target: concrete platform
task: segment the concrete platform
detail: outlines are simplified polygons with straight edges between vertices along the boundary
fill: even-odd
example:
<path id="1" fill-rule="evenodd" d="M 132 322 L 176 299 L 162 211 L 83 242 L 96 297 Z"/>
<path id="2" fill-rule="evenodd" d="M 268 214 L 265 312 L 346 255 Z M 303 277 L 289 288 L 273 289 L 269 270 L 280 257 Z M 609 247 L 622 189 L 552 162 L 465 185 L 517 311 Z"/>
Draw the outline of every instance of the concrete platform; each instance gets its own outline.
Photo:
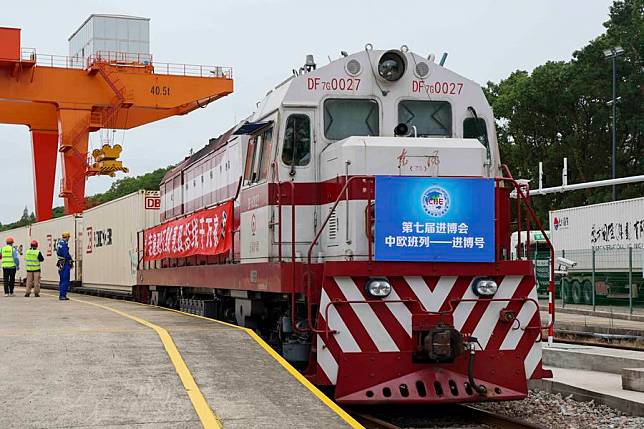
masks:
<path id="1" fill-rule="evenodd" d="M 559 393 L 565 396 L 571 395 L 576 399 L 582 401 L 593 401 L 601 403 L 635 416 L 644 416 L 644 392 L 625 389 L 622 384 L 622 368 L 644 367 L 644 352 L 598 347 L 556 343 L 550 346 L 544 344 L 543 353 L 543 366 L 553 371 L 553 379 L 531 380 L 530 387 L 554 393 Z"/>
<path id="2" fill-rule="evenodd" d="M 644 367 L 644 352 L 592 346 L 563 344 L 555 343 L 551 346 L 543 346 L 543 365 L 551 367 L 574 369 L 620 374 L 623 368 Z"/>
<path id="3" fill-rule="evenodd" d="M 16 289 L 16 297 L 0 297 L 0 428 L 117 428 L 126 427 L 149 428 L 187 428 L 212 427 L 239 428 L 347 428 L 353 421 L 323 402 L 324 398 L 295 378 L 243 330 L 159 308 L 87 296 L 70 295 L 73 301 L 59 301 L 50 291 L 43 291 L 40 298 L 24 298 L 22 289 Z M 183 373 L 159 333 L 152 326 L 167 330 L 186 367 Z M 211 409 L 220 421 L 215 425 L 203 424 L 199 410 L 204 411 L 193 400 L 200 395 L 205 401 L 205 408 Z M 194 379 L 195 387 L 186 386 L 185 372 Z"/>
<path id="4" fill-rule="evenodd" d="M 606 405 L 634 416 L 644 416 L 644 393 L 622 389 L 621 375 L 617 374 L 582 370 L 548 367 L 553 373 L 553 379 L 530 380 L 529 387 L 554 393 L 559 393 L 565 396 L 572 395 L 574 399 L 581 401 L 592 401 Z"/>
<path id="5" fill-rule="evenodd" d="M 623 389 L 633 391 L 644 392 L 644 368 L 623 368 L 621 372 L 622 386 Z"/>

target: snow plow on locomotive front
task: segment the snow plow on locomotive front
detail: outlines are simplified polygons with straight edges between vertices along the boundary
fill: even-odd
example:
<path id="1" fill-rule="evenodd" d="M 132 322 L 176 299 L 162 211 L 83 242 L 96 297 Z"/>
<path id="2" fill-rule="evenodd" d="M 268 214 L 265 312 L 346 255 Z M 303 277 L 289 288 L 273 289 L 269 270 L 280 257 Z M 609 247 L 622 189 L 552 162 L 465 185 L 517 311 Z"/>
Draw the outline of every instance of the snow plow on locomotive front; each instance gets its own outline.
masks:
<path id="1" fill-rule="evenodd" d="M 518 230 L 539 226 L 524 189 L 500 163 L 492 112 L 479 85 L 406 49 L 376 51 L 368 44 L 364 51 L 342 57 L 318 69 L 311 56 L 300 70 L 268 93 L 254 114 L 175 167 L 162 182 L 162 224 L 140 233 L 137 292 L 140 299 L 204 314 L 255 329 L 314 383 L 332 388 L 339 403 L 436 403 L 518 399 L 527 395 L 527 379 L 551 376 L 541 365 L 541 326 L 532 261 L 525 258 L 510 260 L 510 235 L 513 223 Z M 511 211 L 510 191 L 516 191 L 516 208 Z"/>

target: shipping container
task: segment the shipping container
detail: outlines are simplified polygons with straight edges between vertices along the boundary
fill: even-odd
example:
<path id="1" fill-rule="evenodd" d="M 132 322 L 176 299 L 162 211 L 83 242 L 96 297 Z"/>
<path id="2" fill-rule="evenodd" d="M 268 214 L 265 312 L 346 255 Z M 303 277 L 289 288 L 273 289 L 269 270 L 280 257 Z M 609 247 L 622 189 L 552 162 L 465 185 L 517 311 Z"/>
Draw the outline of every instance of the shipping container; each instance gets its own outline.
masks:
<path id="1" fill-rule="evenodd" d="M 16 274 L 16 283 L 23 282 L 26 278 L 26 265 L 24 257 L 26 250 L 29 249 L 31 239 L 30 238 L 29 227 L 25 226 L 5 231 L 4 230 L 0 236 L 2 241 L 0 246 L 4 246 L 6 238 L 10 236 L 14 237 L 14 247 L 18 252 L 20 261 L 19 268 Z"/>
<path id="2" fill-rule="evenodd" d="M 552 211 L 550 211 L 550 229 L 554 245 L 556 250 L 569 249 L 616 249 L 632 247 L 640 247 L 644 245 L 644 197 Z"/>
<path id="3" fill-rule="evenodd" d="M 118 287 L 129 288 L 136 284 L 137 262 L 137 232 L 159 223 L 160 205 L 159 191 L 140 191 L 86 210 L 83 214 L 83 245 L 80 251 L 82 255 L 82 274 L 83 286 L 90 287 Z"/>
<path id="4" fill-rule="evenodd" d="M 69 215 L 40 222 L 31 225 L 31 239 L 36 239 L 39 243 L 39 247 L 43 255 L 45 260 L 41 265 L 41 283 L 46 284 L 58 284 L 59 278 L 57 265 L 56 246 L 62 236 L 63 232 L 69 232 L 71 236 L 69 242 L 70 253 L 76 262 L 71 271 L 70 280 L 76 284 L 81 281 L 82 264 L 77 249 L 77 244 L 82 243 L 82 238 L 78 234 L 82 229 L 82 217 L 73 215 Z"/>
<path id="5" fill-rule="evenodd" d="M 558 267 L 569 272 L 564 280 L 563 289 L 567 299 L 575 303 L 592 303 L 593 296 L 603 298 L 636 299 L 644 298 L 644 282 L 642 276 L 642 267 L 644 263 L 644 197 L 551 211 L 549 217 L 551 239 L 557 256 L 567 260 L 568 264 L 558 261 Z"/>

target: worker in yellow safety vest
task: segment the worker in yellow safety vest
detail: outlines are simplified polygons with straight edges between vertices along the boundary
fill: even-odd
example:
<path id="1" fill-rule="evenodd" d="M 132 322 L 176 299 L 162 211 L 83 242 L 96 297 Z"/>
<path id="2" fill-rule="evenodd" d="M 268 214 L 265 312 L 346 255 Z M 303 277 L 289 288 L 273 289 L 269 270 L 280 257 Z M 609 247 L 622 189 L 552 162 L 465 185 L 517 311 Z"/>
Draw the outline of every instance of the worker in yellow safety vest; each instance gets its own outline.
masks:
<path id="1" fill-rule="evenodd" d="M 25 257 L 27 276 L 25 297 L 30 297 L 31 291 L 33 286 L 35 297 L 39 297 L 40 288 L 41 264 L 44 260 L 42 253 L 38 249 L 38 243 L 36 240 L 32 240 L 30 249 L 26 250 Z"/>
<path id="2" fill-rule="evenodd" d="M 2 247 L 1 252 L 2 257 L 1 262 L 3 274 L 3 281 L 5 297 L 14 296 L 14 289 L 16 272 L 19 268 L 19 262 L 17 250 L 13 246 L 14 238 L 10 236 L 5 239 L 6 245 Z"/>

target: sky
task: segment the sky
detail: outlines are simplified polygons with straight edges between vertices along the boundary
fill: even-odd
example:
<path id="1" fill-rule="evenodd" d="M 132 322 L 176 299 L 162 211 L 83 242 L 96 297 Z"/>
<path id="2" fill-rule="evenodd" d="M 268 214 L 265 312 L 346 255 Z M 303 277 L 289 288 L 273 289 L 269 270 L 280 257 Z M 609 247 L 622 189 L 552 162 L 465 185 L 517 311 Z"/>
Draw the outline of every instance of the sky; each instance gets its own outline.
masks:
<path id="1" fill-rule="evenodd" d="M 375 49 L 394 49 L 404 44 L 420 55 L 448 53 L 446 67 L 481 84 L 500 81 L 516 69 L 531 70 L 549 60 L 568 60 L 573 52 L 602 33 L 612 0 L 454 0 L 448 1 L 426 0 L 381 1 L 335 0 L 313 1 L 303 0 L 185 0 L 179 3 L 154 0 L 86 0 L 82 2 L 67 0 L 28 0 L 21 2 L 3 2 L 0 25 L 22 28 L 22 46 L 33 48 L 40 54 L 66 55 L 69 49 L 67 39 L 91 13 L 136 15 L 150 18 L 151 53 L 156 61 L 178 63 L 231 66 L 234 70 L 235 92 L 203 109 L 116 134 L 115 141 L 124 145 L 122 159 L 132 175 L 138 175 L 178 162 L 192 149 L 196 150 L 249 114 L 266 92 L 291 74 L 291 70 L 302 66 L 306 54 L 313 54 L 319 66 L 338 58 L 342 50 L 353 53 L 372 43 Z M 31 212 L 34 206 L 31 145 L 28 127 L 0 125 L 0 170 L 11 186 L 11 193 L 5 191 L 0 199 L 0 223 L 17 221 L 26 205 Z M 114 180 L 124 176 L 120 173 L 116 178 L 102 177 L 88 178 L 87 195 L 107 190 Z M 99 146 L 99 135 L 90 135 L 90 146 Z M 63 201 L 56 197 L 53 205 L 62 205 Z"/>

